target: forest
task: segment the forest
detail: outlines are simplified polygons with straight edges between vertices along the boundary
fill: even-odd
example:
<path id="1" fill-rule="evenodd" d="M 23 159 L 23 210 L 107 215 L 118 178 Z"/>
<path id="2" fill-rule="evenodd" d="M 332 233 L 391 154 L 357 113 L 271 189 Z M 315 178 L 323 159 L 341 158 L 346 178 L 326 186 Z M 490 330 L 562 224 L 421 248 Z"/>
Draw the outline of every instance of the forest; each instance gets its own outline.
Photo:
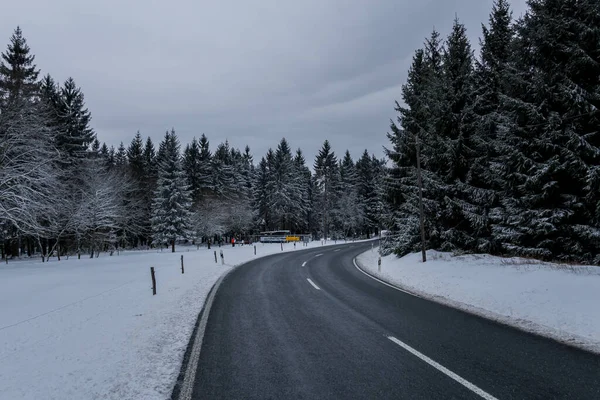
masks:
<path id="1" fill-rule="evenodd" d="M 326 139 L 310 170 L 300 148 L 293 152 L 285 137 L 256 164 L 248 146 L 242 151 L 232 147 L 226 141 L 211 149 L 207 136 L 203 134 L 182 146 L 174 128 L 167 130 L 161 142 L 155 145 L 149 135 L 145 140 L 138 131 L 127 146 L 122 142 L 117 147 L 101 144 L 91 125 L 91 112 L 86 108 L 83 92 L 71 77 L 60 86 L 49 74 L 41 77 L 33 55 L 20 28 L 16 28 L 0 65 L 0 228 L 2 257 L 39 256 L 46 260 L 52 256 L 89 254 L 126 248 L 171 247 L 180 242 L 199 244 L 234 237 L 246 240 L 262 231 L 285 229 L 292 232 L 333 239 L 368 236 L 380 230 L 385 163 L 366 151 L 355 162 L 348 151 L 339 159 Z"/>
<path id="2" fill-rule="evenodd" d="M 426 247 L 446 251 L 511 255 L 566 262 L 600 263 L 600 35 L 600 2 L 593 0 L 530 0 L 525 16 L 514 20 L 508 0 L 495 0 L 488 23 L 482 26 L 479 56 L 475 56 L 464 25 L 457 19 L 445 40 L 436 30 L 426 39 L 422 48 L 415 51 L 406 83 L 402 87 L 401 102 L 396 103 L 397 119 L 391 123 L 387 153 L 392 164 L 387 181 L 387 202 L 390 206 L 384 224 L 392 227 L 394 238 L 385 243 L 386 251 L 401 255 L 420 249 L 419 196 L 416 157 L 420 153 Z"/>
<path id="3" fill-rule="evenodd" d="M 0 62 L 0 249 L 3 259 L 26 256 L 89 255 L 123 248 L 172 247 L 181 242 L 199 244 L 225 237 L 248 238 L 262 231 L 284 229 L 318 238 L 368 237 L 386 230 L 381 252 L 402 255 L 421 249 L 420 219 L 424 226 L 426 248 L 444 251 L 514 255 L 539 259 L 600 264 L 600 4 L 593 0 L 529 0 L 526 14 L 515 20 L 507 0 L 495 0 L 487 24 L 483 24 L 477 55 L 458 17 L 446 38 L 434 30 L 415 53 L 391 120 L 384 160 L 366 151 L 354 159 L 348 150 L 338 156 L 326 139 L 311 166 L 300 149 L 293 150 L 284 138 L 257 161 L 247 145 L 242 151 L 224 142 L 211 149 L 208 137 L 201 133 L 189 143 L 181 144 L 174 128 L 169 128 L 157 145 L 139 132 L 115 147 L 101 142 L 93 129 L 82 91 L 72 77 L 59 84 L 48 74 L 42 76 L 21 29 L 17 27 Z"/>

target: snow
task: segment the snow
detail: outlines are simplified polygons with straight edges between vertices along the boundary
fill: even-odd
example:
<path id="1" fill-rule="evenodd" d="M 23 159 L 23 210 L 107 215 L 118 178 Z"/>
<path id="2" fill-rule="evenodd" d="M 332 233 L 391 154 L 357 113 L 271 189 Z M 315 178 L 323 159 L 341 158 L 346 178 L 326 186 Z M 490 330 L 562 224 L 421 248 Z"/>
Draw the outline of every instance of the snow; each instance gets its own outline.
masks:
<path id="1" fill-rule="evenodd" d="M 421 253 L 410 254 L 400 259 L 394 255 L 382 257 L 381 272 L 378 272 L 377 262 L 379 255 L 376 250 L 361 254 L 356 261 L 364 270 L 384 280 L 423 297 L 538 334 L 600 354 L 600 314 L 597 309 L 600 302 L 600 267 L 553 264 L 519 258 L 504 258 L 487 255 L 474 255 L 454 256 L 449 253 L 427 251 L 427 263 L 421 263 Z"/>
<path id="2" fill-rule="evenodd" d="M 179 373 L 184 353 L 198 315 L 210 289 L 219 277 L 236 265 L 263 255 L 281 252 L 280 244 L 258 244 L 256 257 L 251 246 L 214 246 L 211 250 L 177 246 L 177 253 L 150 251 L 131 251 L 111 256 L 104 253 L 97 259 L 82 258 L 42 263 L 38 260 L 18 261 L 0 265 L 0 399 L 168 399 Z M 152 296 L 150 266 L 156 267 L 157 295 Z M 213 250 L 224 251 L 225 265 L 215 264 Z M 180 256 L 184 256 L 185 274 L 181 275 Z M 294 250 L 293 244 L 284 244 L 285 251 Z M 314 241 L 308 247 L 321 246 L 321 241 Z M 299 243 L 296 250 L 306 249 Z"/>

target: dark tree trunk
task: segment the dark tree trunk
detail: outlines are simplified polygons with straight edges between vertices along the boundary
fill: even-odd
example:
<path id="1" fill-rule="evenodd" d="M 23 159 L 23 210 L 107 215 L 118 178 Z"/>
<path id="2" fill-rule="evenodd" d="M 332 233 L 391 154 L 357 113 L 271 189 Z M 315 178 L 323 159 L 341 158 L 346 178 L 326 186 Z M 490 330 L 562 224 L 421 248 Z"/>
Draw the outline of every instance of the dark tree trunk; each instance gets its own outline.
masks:
<path id="1" fill-rule="evenodd" d="M 175 251 L 175 239 L 173 239 L 171 243 L 172 249 L 173 254 Z"/>
<path id="2" fill-rule="evenodd" d="M 33 250 L 32 241 L 29 236 L 28 238 L 27 236 L 26 240 L 26 244 L 27 252 L 28 257 L 31 257 L 33 253 Z"/>

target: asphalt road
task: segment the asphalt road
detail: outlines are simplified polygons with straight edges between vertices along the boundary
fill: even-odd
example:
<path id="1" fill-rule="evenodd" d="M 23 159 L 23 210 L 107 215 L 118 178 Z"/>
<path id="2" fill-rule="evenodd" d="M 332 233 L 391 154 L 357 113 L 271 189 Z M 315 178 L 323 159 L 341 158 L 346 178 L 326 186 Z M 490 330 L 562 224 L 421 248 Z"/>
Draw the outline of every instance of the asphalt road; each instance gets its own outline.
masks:
<path id="1" fill-rule="evenodd" d="M 225 278 L 215 294 L 208 316 L 192 391 L 193 399 L 538 399 L 600 399 L 600 357 L 407 294 L 376 281 L 358 270 L 353 263 L 353 258 L 371 247 L 370 243 L 358 243 L 282 254 L 259 259 L 235 270 Z"/>

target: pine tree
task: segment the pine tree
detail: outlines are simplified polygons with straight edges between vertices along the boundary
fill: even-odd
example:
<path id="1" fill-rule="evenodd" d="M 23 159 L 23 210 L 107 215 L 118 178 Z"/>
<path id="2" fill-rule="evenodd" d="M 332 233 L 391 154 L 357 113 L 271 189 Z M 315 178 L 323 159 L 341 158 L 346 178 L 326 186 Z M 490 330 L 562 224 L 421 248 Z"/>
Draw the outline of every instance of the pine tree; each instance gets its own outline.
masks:
<path id="1" fill-rule="evenodd" d="M 163 153 L 159 163 L 159 175 L 153 203 L 153 213 L 152 222 L 153 238 L 156 243 L 171 243 L 172 252 L 175 252 L 175 241 L 180 238 L 186 238 L 190 235 L 191 225 L 191 216 L 190 212 L 191 200 L 181 163 L 180 146 L 179 141 L 174 130 L 167 132 L 161 146 Z"/>
<path id="2" fill-rule="evenodd" d="M 210 151 L 210 145 L 208 139 L 203 133 L 199 141 L 200 152 L 198 162 L 199 180 L 198 184 L 201 195 L 206 196 L 214 192 L 214 188 L 212 180 L 212 155 Z"/>
<path id="3" fill-rule="evenodd" d="M 49 74 L 45 75 L 40 84 L 40 92 L 41 104 L 48 122 L 48 126 L 51 130 L 54 136 L 58 135 L 61 128 L 59 118 L 60 91 L 59 87 L 51 76 Z"/>
<path id="4" fill-rule="evenodd" d="M 115 165 L 120 171 L 124 171 L 127 166 L 127 152 L 126 150 L 123 142 L 120 142 L 120 143 L 115 154 Z"/>
<path id="5" fill-rule="evenodd" d="M 317 205 L 321 219 L 321 231 L 325 240 L 330 236 L 332 226 L 335 230 L 336 217 L 335 212 L 337 209 L 337 204 L 340 188 L 340 184 L 339 168 L 337 158 L 332 150 L 328 140 L 326 140 L 316 157 L 314 165 L 316 187 L 319 191 Z"/>
<path id="6" fill-rule="evenodd" d="M 419 215 L 419 195 L 417 173 L 417 143 L 420 150 L 423 187 L 424 221 L 427 246 L 435 248 L 441 244 L 440 236 L 443 230 L 438 219 L 442 212 L 446 187 L 438 173 L 445 168 L 442 155 L 447 153 L 445 144 L 440 134 L 445 128 L 445 118 L 448 109 L 444 87 L 442 57 L 444 50 L 439 38 L 439 34 L 435 29 L 425 43 L 425 48 L 415 52 L 406 83 L 402 87 L 402 97 L 406 106 L 400 106 L 397 101 L 395 109 L 399 114 L 396 123 L 392 120 L 388 137 L 392 144 L 392 149 L 386 149 L 386 154 L 394 165 L 385 183 L 387 200 L 390 205 L 390 212 L 385 217 L 385 224 L 392 234 L 381 249 L 385 252 L 393 251 L 400 256 L 415 250 L 420 242 Z"/>
<path id="7" fill-rule="evenodd" d="M 465 209 L 465 217 L 473 228 L 477 239 L 476 251 L 498 253 L 501 249 L 501 230 L 497 229 L 504 213 L 501 200 L 504 196 L 505 183 L 503 177 L 508 163 L 501 150 L 507 153 L 512 152 L 511 143 L 505 136 L 509 131 L 510 121 L 513 117 L 510 111 L 512 78 L 511 64 L 515 33 L 512 24 L 512 14 L 507 0 L 495 0 L 489 18 L 489 27 L 482 25 L 483 38 L 479 41 L 481 49 L 479 59 L 475 61 L 473 99 L 469 117 L 472 124 L 473 146 L 477 154 L 470 162 L 470 167 L 466 182 L 475 189 L 471 196 L 471 205 L 476 204 L 471 210 Z"/>
<path id="8" fill-rule="evenodd" d="M 145 184 L 152 188 L 155 186 L 158 174 L 157 161 L 157 157 L 154 145 L 152 139 L 148 137 L 145 144 L 143 152 L 143 168 L 145 172 Z"/>
<path id="9" fill-rule="evenodd" d="M 69 78 L 65 82 L 63 86 L 60 90 L 60 100 L 58 110 L 58 116 L 60 127 L 57 139 L 57 144 L 60 150 L 70 159 L 86 157 L 89 146 L 95 138 L 95 134 L 93 130 L 90 126 L 91 116 L 89 110 L 85 107 L 84 96 L 80 88 L 77 87 L 73 79 Z"/>
<path id="10" fill-rule="evenodd" d="M 214 189 L 215 194 L 220 197 L 229 199 L 234 197 L 237 189 L 236 186 L 235 173 L 231 151 L 228 140 L 218 145 L 212 158 L 212 180 L 211 184 Z"/>
<path id="11" fill-rule="evenodd" d="M 366 149 L 356 164 L 356 180 L 357 198 L 358 202 L 361 206 L 361 213 L 364 219 L 362 226 L 362 231 L 369 236 L 378 231 L 381 210 L 379 204 L 381 199 L 378 197 L 379 189 L 382 184 L 380 180 L 379 167 L 378 163 L 373 160 Z"/>
<path id="12" fill-rule="evenodd" d="M 257 211 L 257 224 L 261 229 L 266 230 L 271 226 L 271 218 L 269 206 L 270 200 L 270 196 L 268 186 L 271 179 L 270 175 L 270 171 L 267 160 L 264 156 L 259 163 L 256 173 L 255 181 L 253 189 L 253 200 L 254 207 Z M 271 148 L 267 154 L 272 153 Z"/>
<path id="13" fill-rule="evenodd" d="M 152 207 L 154 195 L 157 187 L 158 173 L 157 163 L 154 145 L 150 137 L 147 137 L 143 150 L 142 156 L 143 174 L 141 179 L 143 192 L 142 205 L 144 218 L 141 230 L 141 236 L 142 242 L 149 243 L 152 236 L 152 226 L 151 221 L 152 215 Z"/>
<path id="14" fill-rule="evenodd" d="M 489 224 L 486 217 L 486 207 L 490 200 L 485 191 L 472 185 L 471 167 L 485 152 L 486 140 L 478 140 L 473 127 L 477 122 L 472 112 L 474 84 L 473 67 L 473 55 L 464 25 L 455 19 L 452 31 L 448 38 L 446 49 L 443 55 L 444 85 L 448 112 L 444 114 L 444 128 L 440 133 L 445 152 L 439 155 L 444 167 L 435 171 L 447 187 L 442 206 L 443 211 L 440 220 L 442 227 L 441 250 L 467 250 L 476 249 L 483 250 L 482 239 L 490 237 Z"/>
<path id="15" fill-rule="evenodd" d="M 25 39 L 22 34 L 20 27 L 17 27 L 12 35 L 6 52 L 2 53 L 0 64 L 0 109 L 5 110 L 15 101 L 30 100 L 38 96 L 39 90 L 39 86 L 38 79 L 39 71 L 34 63 L 35 56 L 30 53 L 30 49 Z"/>
<path id="16" fill-rule="evenodd" d="M 141 189 L 143 184 L 143 180 L 145 172 L 144 145 L 140 132 L 138 131 L 131 142 L 128 148 L 126 153 L 128 166 L 131 175 L 139 184 Z"/>
<path id="17" fill-rule="evenodd" d="M 291 150 L 285 138 L 283 138 L 280 142 L 272 158 L 272 164 L 270 168 L 270 178 L 268 182 L 267 189 L 269 193 L 270 200 L 268 204 L 273 222 L 277 223 L 276 229 L 280 229 L 297 230 L 301 222 L 298 217 L 300 216 L 299 212 L 301 208 L 301 183 L 295 173 Z"/>
<path id="18" fill-rule="evenodd" d="M 599 88 L 597 43 L 598 27 L 598 5 L 588 1 L 574 1 L 532 0 L 529 4 L 531 9 L 518 26 L 513 76 L 514 89 L 510 110 L 516 115 L 506 140 L 513 145 L 504 147 L 506 194 L 504 219 L 497 229 L 504 249 L 516 254 L 548 259 L 591 262 L 599 252 L 598 247 L 597 198 L 597 175 L 599 137 L 597 133 Z"/>
<path id="19" fill-rule="evenodd" d="M 303 154 L 300 148 L 298 148 L 294 158 L 294 171 L 295 179 L 298 183 L 299 193 L 298 216 L 299 223 L 298 230 L 304 232 L 311 232 L 311 221 L 313 204 L 312 203 L 312 182 L 310 169 L 306 166 L 306 162 Z"/>
<path id="20" fill-rule="evenodd" d="M 348 149 L 345 151 L 344 158 L 340 162 L 340 178 L 342 185 L 346 188 L 350 188 L 356 185 L 356 178 L 357 180 L 355 164 Z"/>
<path id="21" fill-rule="evenodd" d="M 200 160 L 200 148 L 197 140 L 195 136 L 190 144 L 186 145 L 183 156 L 183 167 L 192 198 L 193 204 L 198 204 L 201 197 L 201 188 L 200 183 L 201 179 Z"/>
<path id="22" fill-rule="evenodd" d="M 365 206 L 361 201 L 358 191 L 358 177 L 354 162 L 349 151 L 346 150 L 344 157 L 339 163 L 340 177 L 340 183 L 341 189 L 338 202 L 338 211 L 339 219 L 343 232 L 343 237 L 355 236 L 364 224 L 365 212 Z"/>
<path id="23" fill-rule="evenodd" d="M 93 142 L 91 147 L 92 155 L 95 156 L 99 156 L 100 154 L 100 143 L 98 139 L 96 137 Z"/>

